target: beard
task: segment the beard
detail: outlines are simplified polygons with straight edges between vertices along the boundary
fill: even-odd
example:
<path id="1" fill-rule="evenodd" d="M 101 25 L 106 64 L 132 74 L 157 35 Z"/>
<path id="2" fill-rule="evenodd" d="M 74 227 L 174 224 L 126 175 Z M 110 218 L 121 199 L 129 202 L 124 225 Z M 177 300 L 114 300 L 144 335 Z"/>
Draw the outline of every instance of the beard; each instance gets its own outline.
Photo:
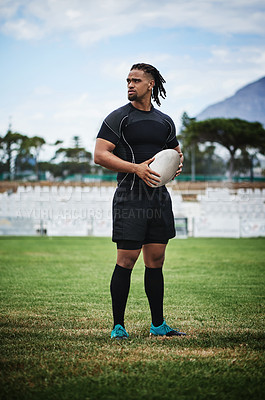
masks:
<path id="1" fill-rule="evenodd" d="M 135 93 L 133 94 L 128 94 L 128 99 L 129 101 L 133 101 L 137 99 L 137 94 Z"/>

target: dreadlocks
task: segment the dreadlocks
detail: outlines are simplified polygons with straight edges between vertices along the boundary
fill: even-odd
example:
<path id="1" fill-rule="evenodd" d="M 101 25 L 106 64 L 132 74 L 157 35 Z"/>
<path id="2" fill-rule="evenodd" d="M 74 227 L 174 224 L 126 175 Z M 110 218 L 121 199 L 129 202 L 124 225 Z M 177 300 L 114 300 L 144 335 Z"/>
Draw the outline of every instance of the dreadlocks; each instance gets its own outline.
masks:
<path id="1" fill-rule="evenodd" d="M 151 74 L 155 82 L 155 84 L 152 91 L 152 97 L 159 107 L 161 104 L 160 100 L 158 96 L 160 95 L 164 100 L 166 96 L 166 91 L 163 85 L 166 81 L 165 80 L 160 73 L 156 68 L 149 64 L 141 63 L 137 63 L 139 64 L 134 64 L 131 68 L 131 70 L 141 70 L 147 73 Z"/>

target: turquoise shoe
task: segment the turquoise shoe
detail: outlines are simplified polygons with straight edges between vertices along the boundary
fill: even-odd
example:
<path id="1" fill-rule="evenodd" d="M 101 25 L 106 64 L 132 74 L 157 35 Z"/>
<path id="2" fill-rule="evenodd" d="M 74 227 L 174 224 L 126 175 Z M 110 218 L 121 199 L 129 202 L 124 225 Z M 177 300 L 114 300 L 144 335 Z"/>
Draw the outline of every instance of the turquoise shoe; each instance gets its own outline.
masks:
<path id="1" fill-rule="evenodd" d="M 168 337 L 177 336 L 184 336 L 187 334 L 173 329 L 167 325 L 165 320 L 164 320 L 162 325 L 155 327 L 152 323 L 151 325 L 150 332 L 150 336 L 164 336 Z"/>
<path id="2" fill-rule="evenodd" d="M 111 333 L 111 338 L 120 339 L 127 339 L 129 336 L 125 329 L 122 325 L 118 324 L 117 323 Z"/>

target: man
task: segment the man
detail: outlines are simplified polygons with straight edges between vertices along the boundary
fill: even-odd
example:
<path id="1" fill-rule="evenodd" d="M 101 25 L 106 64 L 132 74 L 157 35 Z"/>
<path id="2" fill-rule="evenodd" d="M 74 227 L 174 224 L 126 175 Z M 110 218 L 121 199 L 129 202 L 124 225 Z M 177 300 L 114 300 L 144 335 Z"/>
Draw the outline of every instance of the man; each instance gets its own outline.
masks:
<path id="1" fill-rule="evenodd" d="M 179 153 L 181 162 L 176 177 L 182 171 L 183 155 L 176 137 L 175 127 L 171 118 L 153 107 L 151 97 L 160 106 L 159 96 L 166 98 L 166 92 L 163 85 L 165 81 L 156 68 L 148 64 L 133 64 L 127 79 L 129 103 L 109 114 L 103 123 L 97 137 L 94 156 L 94 161 L 104 167 L 117 172 L 118 185 L 113 200 L 113 234 L 112 239 L 117 245 L 117 262 L 112 277 L 110 285 L 114 323 L 111 338 L 123 339 L 129 336 L 125 328 L 124 321 L 125 309 L 130 287 L 131 273 L 141 251 L 145 264 L 145 274 L 144 281 L 146 294 L 149 302 L 152 320 L 150 334 L 158 336 L 179 336 L 185 334 L 169 327 L 163 317 L 163 305 L 164 283 L 162 269 L 164 261 L 166 246 L 169 239 L 175 236 L 174 221 L 170 196 L 165 186 L 153 188 L 159 181 L 159 175 L 149 167 L 156 153 L 166 148 L 173 148 Z"/>

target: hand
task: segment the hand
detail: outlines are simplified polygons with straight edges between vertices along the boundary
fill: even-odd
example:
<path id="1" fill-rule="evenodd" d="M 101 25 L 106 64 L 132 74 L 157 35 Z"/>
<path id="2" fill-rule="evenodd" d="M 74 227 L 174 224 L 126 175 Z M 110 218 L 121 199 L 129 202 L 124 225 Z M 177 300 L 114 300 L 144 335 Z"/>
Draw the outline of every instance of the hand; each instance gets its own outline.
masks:
<path id="1" fill-rule="evenodd" d="M 149 167 L 149 164 L 156 158 L 154 157 L 152 158 L 147 160 L 140 164 L 135 164 L 136 171 L 135 171 L 138 176 L 149 186 L 152 187 L 152 185 L 157 185 L 160 181 L 161 180 L 157 177 L 160 177 L 160 175 L 154 171 Z"/>
<path id="2" fill-rule="evenodd" d="M 173 179 L 174 179 L 178 176 L 179 176 L 182 171 L 183 164 L 181 163 L 180 162 L 179 166 L 178 170 L 177 170 L 175 175 Z"/>
<path id="3" fill-rule="evenodd" d="M 182 152 L 179 152 L 180 162 L 180 164 L 183 164 L 184 158 L 184 156 Z"/>
<path id="4" fill-rule="evenodd" d="M 177 170 L 175 175 L 173 179 L 171 180 L 173 180 L 178 176 L 179 176 L 182 171 L 183 165 L 184 157 L 182 152 L 179 152 L 180 160 L 180 162 L 178 170 Z"/>

